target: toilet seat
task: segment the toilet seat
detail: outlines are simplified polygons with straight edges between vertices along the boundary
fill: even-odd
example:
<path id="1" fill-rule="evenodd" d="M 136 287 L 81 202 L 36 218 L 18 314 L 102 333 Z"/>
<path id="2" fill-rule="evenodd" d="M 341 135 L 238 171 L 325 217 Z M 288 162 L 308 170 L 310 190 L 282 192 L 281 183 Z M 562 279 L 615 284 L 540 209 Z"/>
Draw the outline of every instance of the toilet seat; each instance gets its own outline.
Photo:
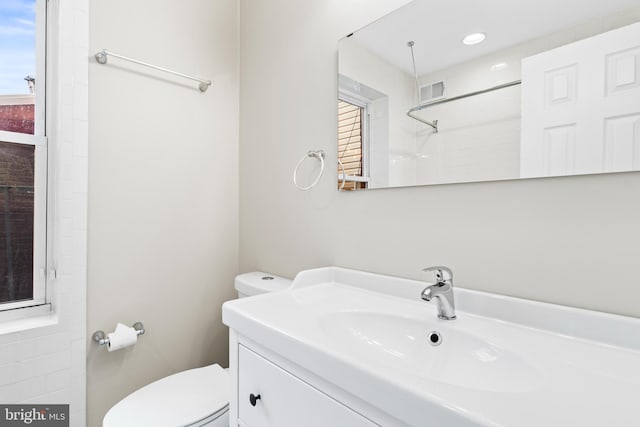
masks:
<path id="1" fill-rule="evenodd" d="M 229 375 L 220 365 L 215 364 L 206 367 L 185 371 L 163 378 L 136 391 L 123 399 L 110 409 L 103 419 L 103 427 L 182 427 L 186 426 L 195 427 L 209 425 L 217 419 L 227 415 L 229 398 Z"/>

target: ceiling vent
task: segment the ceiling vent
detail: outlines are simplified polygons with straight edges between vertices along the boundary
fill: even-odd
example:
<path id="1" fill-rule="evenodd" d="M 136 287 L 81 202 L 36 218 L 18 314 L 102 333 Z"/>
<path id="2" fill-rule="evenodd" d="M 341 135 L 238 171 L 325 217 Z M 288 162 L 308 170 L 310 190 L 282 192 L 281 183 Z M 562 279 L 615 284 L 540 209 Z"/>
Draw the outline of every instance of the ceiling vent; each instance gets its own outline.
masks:
<path id="1" fill-rule="evenodd" d="M 445 85 L 443 80 L 439 82 L 431 83 L 420 87 L 420 103 L 424 103 L 444 98 L 445 90 Z"/>

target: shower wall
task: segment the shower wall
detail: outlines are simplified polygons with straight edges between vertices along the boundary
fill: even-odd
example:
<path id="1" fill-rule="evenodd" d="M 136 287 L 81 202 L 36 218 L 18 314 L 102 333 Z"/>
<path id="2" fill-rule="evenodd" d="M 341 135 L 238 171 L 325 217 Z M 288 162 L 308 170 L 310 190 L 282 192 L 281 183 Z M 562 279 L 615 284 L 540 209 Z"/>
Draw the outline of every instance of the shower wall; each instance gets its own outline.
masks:
<path id="1" fill-rule="evenodd" d="M 56 278 L 50 282 L 53 312 L 49 315 L 3 322 L 0 326 L 0 402 L 15 404 L 69 404 L 70 427 L 85 427 L 86 371 L 86 301 L 87 283 L 86 279 L 87 237 L 87 105 L 88 99 L 87 76 L 89 0 L 50 2 L 48 8 L 48 22 L 50 33 L 48 49 L 53 59 L 48 65 L 49 109 L 47 113 L 50 166 L 49 180 L 54 190 L 49 194 L 48 205 L 52 220 L 49 224 L 52 229 L 50 243 L 53 255 L 48 263 L 56 272 Z"/>

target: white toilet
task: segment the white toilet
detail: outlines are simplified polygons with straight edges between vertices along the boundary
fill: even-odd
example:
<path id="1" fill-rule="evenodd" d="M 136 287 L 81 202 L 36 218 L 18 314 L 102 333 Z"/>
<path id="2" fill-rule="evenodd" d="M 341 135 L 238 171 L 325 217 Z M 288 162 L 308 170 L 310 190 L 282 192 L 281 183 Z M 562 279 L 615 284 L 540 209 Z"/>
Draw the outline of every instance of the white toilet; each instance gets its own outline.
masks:
<path id="1" fill-rule="evenodd" d="M 109 410 L 103 420 L 103 427 L 228 427 L 229 379 L 228 372 L 215 363 L 213 365 L 181 372 L 161 379 L 141 388 L 123 399 Z M 235 287 L 240 298 L 281 290 L 290 286 L 291 280 L 260 272 L 253 272 L 239 275 L 235 279 Z"/>

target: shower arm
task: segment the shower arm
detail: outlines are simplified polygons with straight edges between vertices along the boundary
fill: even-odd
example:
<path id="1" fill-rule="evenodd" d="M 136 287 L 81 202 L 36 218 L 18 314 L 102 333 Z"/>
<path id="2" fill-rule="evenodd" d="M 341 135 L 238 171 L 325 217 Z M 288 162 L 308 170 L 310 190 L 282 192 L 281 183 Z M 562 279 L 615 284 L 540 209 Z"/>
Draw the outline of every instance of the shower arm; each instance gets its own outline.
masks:
<path id="1" fill-rule="evenodd" d="M 410 49 L 414 75 L 416 92 L 417 98 L 417 102 L 420 103 L 420 90 L 419 86 L 417 69 L 415 59 L 414 49 L 415 41 L 410 41 L 406 43 Z M 418 110 L 412 109 L 406 113 L 408 117 L 412 118 L 416 120 L 433 128 L 434 129 L 434 133 L 438 133 L 438 120 L 433 121 L 433 122 L 425 120 L 413 114 L 413 113 Z"/>
<path id="2" fill-rule="evenodd" d="M 434 133 L 438 133 L 438 120 L 430 121 L 425 120 L 413 114 L 417 111 L 417 107 L 409 110 L 406 114 L 407 116 L 416 120 L 433 128 L 434 129 Z"/>

